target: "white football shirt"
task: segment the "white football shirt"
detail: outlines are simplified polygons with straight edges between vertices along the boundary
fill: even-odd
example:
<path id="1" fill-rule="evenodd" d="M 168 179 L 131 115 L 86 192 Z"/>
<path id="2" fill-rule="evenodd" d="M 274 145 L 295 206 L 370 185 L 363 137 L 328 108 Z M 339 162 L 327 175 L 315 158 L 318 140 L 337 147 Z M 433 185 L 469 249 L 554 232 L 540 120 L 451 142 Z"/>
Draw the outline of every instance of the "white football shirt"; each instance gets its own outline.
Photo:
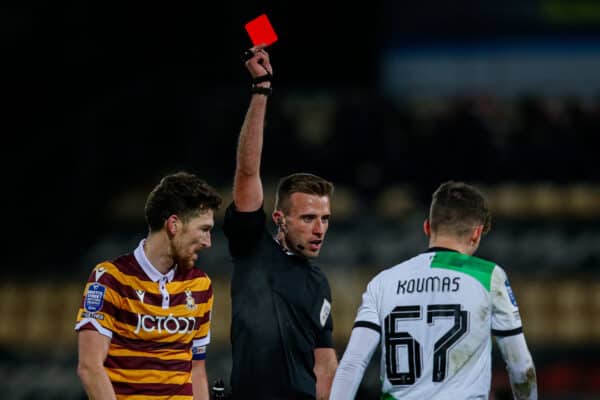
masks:
<path id="1" fill-rule="evenodd" d="M 517 304 L 504 270 L 494 263 L 475 257 L 451 251 L 434 251 L 430 250 L 380 273 L 369 282 L 356 318 L 354 326 L 374 329 L 381 334 L 381 374 L 383 399 L 427 399 L 434 398 L 463 399 L 488 399 L 491 381 L 491 335 L 506 336 L 520 334 L 522 330 Z"/>

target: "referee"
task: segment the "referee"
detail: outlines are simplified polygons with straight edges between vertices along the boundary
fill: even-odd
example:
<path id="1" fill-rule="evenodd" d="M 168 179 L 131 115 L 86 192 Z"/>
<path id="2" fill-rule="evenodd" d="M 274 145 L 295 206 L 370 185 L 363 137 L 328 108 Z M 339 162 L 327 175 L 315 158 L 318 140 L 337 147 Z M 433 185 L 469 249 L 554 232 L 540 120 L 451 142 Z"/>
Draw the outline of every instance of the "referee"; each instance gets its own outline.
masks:
<path id="1" fill-rule="evenodd" d="M 253 79 L 252 97 L 240 132 L 233 192 L 233 202 L 226 211 L 224 226 L 234 267 L 231 289 L 232 303 L 232 318 L 231 335 L 233 358 L 231 378 L 232 399 L 327 399 L 337 364 L 337 360 L 332 341 L 331 292 L 327 279 L 321 270 L 309 262 L 318 256 L 328 228 L 333 184 L 312 174 L 294 174 L 281 179 L 278 186 L 275 208 L 271 216 L 277 227 L 277 234 L 273 237 L 268 229 L 263 204 L 263 192 L 260 174 L 260 166 L 267 99 L 270 94 L 272 70 L 267 52 L 256 46 L 245 64 Z"/>

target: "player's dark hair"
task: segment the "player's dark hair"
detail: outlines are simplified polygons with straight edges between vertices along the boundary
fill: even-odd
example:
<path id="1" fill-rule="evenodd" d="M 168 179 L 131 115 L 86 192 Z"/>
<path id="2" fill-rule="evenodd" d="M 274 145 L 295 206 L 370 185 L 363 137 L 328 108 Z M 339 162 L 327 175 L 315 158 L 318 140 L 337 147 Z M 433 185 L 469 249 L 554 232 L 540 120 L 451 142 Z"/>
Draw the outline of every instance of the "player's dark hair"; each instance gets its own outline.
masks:
<path id="1" fill-rule="evenodd" d="M 432 232 L 439 233 L 445 233 L 459 236 L 463 236 L 469 234 L 473 228 L 479 225 L 483 225 L 483 233 L 487 233 L 491 227 L 491 216 L 486 199 L 479 190 L 474 187 L 463 182 L 448 181 L 440 185 L 433 194 L 432 199 L 429 216 L 429 221 Z"/>
<path id="2" fill-rule="evenodd" d="M 305 173 L 296 173 L 282 178 L 278 183 L 277 188 L 274 209 L 279 210 L 288 211 L 290 196 L 294 193 L 303 193 L 312 195 L 332 197 L 334 189 L 334 184 L 316 175 Z"/>
<path id="3" fill-rule="evenodd" d="M 145 207 L 145 217 L 150 231 L 155 231 L 160 230 L 163 226 L 165 221 L 172 215 L 176 215 L 185 222 L 194 217 L 210 210 L 216 211 L 220 207 L 222 199 L 215 189 L 210 186 L 202 179 L 193 174 L 182 171 L 163 177 L 158 185 L 152 190 L 147 199 Z"/>

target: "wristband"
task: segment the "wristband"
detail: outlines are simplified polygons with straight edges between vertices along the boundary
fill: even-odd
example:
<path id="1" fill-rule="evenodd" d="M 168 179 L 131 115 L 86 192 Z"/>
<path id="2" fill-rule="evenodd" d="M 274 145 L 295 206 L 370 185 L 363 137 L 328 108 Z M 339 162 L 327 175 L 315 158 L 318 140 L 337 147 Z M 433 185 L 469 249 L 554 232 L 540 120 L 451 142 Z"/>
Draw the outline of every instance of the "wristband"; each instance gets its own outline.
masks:
<path id="1" fill-rule="evenodd" d="M 272 79 L 272 75 L 268 73 L 266 75 L 258 76 L 260 77 L 253 78 L 252 83 L 255 84 L 263 82 L 270 82 Z"/>
<path id="2" fill-rule="evenodd" d="M 244 62 L 244 63 L 250 59 L 254 56 L 254 54 L 253 52 L 249 50 L 245 50 L 242 56 L 241 57 L 242 62 Z"/>
<path id="3" fill-rule="evenodd" d="M 269 97 L 272 93 L 272 88 L 270 87 L 266 87 L 252 86 L 251 91 L 251 93 L 252 95 L 257 94 L 263 95 L 267 97 Z"/>

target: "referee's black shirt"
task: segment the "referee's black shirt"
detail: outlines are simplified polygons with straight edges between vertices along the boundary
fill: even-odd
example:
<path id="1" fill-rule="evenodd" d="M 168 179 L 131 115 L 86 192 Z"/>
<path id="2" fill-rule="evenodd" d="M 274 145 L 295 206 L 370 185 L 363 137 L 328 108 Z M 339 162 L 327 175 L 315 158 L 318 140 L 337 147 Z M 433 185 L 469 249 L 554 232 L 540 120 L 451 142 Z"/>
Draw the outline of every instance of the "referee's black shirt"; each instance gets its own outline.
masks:
<path id="1" fill-rule="evenodd" d="M 318 347 L 332 347 L 332 321 L 330 313 L 331 293 L 327 279 L 319 268 L 310 264 L 306 258 L 288 253 L 273 239 L 266 226 L 266 217 L 262 208 L 254 212 L 238 212 L 233 204 L 227 208 L 224 223 L 224 232 L 228 239 L 234 267 L 231 287 L 232 307 L 231 335 L 233 359 L 231 378 L 232 395 L 234 399 L 315 399 L 316 379 L 313 371 L 314 363 L 314 349 Z"/>

